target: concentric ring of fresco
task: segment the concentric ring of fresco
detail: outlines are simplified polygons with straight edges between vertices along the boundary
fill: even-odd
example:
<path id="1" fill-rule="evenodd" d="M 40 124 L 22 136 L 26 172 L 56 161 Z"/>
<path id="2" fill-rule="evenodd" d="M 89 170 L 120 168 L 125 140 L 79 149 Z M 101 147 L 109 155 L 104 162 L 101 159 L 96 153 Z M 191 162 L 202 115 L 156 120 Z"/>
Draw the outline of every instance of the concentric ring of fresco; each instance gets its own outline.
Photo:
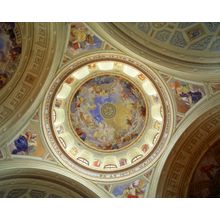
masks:
<path id="1" fill-rule="evenodd" d="M 68 64 L 57 76 L 49 89 L 44 102 L 43 109 L 43 127 L 46 139 L 53 152 L 63 165 L 82 176 L 93 180 L 106 181 L 124 180 L 131 176 L 139 174 L 152 165 L 165 147 L 171 130 L 171 104 L 168 93 L 156 73 L 152 72 L 148 67 L 127 56 L 114 52 L 112 53 L 100 53 L 94 56 L 94 54 L 87 56 Z"/>
<path id="2" fill-rule="evenodd" d="M 147 118 L 146 113 L 146 104 L 141 93 L 133 83 L 122 77 L 111 75 L 102 75 L 91 79 L 84 83 L 75 93 L 71 101 L 70 107 L 71 123 L 75 133 L 84 143 L 90 147 L 100 150 L 117 150 L 129 145 L 136 140 L 143 130 Z"/>

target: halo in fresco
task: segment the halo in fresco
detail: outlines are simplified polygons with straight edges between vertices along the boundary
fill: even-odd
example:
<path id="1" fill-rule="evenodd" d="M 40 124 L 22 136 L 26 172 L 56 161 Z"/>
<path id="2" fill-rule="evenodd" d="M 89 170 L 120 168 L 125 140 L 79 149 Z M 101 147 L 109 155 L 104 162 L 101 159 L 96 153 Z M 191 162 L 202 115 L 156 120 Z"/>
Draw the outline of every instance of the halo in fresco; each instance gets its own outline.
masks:
<path id="1" fill-rule="evenodd" d="M 130 144 L 137 139 L 142 132 L 145 126 L 147 118 L 147 114 L 146 104 L 141 93 L 133 83 L 124 78 L 112 75 L 102 75 L 91 79 L 84 83 L 77 91 L 73 97 L 70 107 L 71 123 L 75 133 L 84 143 L 93 148 L 100 150 L 115 150 L 120 149 Z"/>

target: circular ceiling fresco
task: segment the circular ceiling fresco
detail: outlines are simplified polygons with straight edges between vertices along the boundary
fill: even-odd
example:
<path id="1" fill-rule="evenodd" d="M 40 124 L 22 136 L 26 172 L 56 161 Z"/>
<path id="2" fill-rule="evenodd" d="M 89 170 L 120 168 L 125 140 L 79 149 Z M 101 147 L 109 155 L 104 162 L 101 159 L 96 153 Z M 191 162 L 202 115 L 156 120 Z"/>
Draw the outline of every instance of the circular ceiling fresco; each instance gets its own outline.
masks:
<path id="1" fill-rule="evenodd" d="M 132 82 L 125 78 L 114 75 L 100 75 L 90 79 L 78 88 L 71 102 L 70 110 L 71 122 L 74 132 L 85 144 L 98 150 L 117 150 L 129 145 L 139 137 L 144 129 L 146 120 L 146 105 L 142 94 Z"/>
<path id="2" fill-rule="evenodd" d="M 22 48 L 21 37 L 21 32 L 19 27 L 20 26 L 15 23 L 0 23 L 0 90 L 8 83 L 15 73 L 20 60 L 20 57 Z"/>
<path id="3" fill-rule="evenodd" d="M 168 139 L 171 127 L 171 112 L 168 93 L 159 78 L 147 67 L 129 57 L 116 53 L 101 53 L 98 55 L 91 55 L 78 60 L 65 66 L 60 72 L 49 90 L 45 99 L 42 111 L 42 118 L 45 135 L 47 141 L 52 150 L 64 165 L 84 176 L 89 178 L 102 180 L 119 178 L 122 179 L 140 172 L 154 162 L 156 158 L 160 155 Z"/>

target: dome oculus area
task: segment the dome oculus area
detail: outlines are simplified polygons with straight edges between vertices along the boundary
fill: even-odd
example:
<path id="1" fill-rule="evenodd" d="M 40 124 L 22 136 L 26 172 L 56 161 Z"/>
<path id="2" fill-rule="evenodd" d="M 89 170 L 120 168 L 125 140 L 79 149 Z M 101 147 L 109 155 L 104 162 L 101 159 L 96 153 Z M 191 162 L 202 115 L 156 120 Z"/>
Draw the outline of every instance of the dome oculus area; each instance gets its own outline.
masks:
<path id="1" fill-rule="evenodd" d="M 89 80 L 80 87 L 75 94 L 71 102 L 70 113 L 71 111 L 71 123 L 75 133 L 83 142 L 89 146 L 99 150 L 116 150 L 129 145 L 142 133 L 146 119 L 146 105 L 143 97 L 141 93 L 133 83 L 122 77 L 113 75 L 101 75 Z"/>

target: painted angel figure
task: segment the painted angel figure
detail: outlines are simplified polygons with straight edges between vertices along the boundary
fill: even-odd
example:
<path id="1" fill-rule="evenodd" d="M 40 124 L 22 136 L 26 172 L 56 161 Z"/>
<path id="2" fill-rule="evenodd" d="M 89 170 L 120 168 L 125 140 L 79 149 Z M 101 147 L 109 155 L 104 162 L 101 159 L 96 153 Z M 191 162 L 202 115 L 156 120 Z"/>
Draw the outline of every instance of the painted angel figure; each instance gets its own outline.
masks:
<path id="1" fill-rule="evenodd" d="M 36 139 L 37 135 L 36 134 L 32 134 L 32 132 L 28 131 L 23 135 L 20 135 L 14 142 L 15 148 L 12 152 L 12 154 L 28 154 L 28 155 L 32 153 L 36 150 Z"/>

